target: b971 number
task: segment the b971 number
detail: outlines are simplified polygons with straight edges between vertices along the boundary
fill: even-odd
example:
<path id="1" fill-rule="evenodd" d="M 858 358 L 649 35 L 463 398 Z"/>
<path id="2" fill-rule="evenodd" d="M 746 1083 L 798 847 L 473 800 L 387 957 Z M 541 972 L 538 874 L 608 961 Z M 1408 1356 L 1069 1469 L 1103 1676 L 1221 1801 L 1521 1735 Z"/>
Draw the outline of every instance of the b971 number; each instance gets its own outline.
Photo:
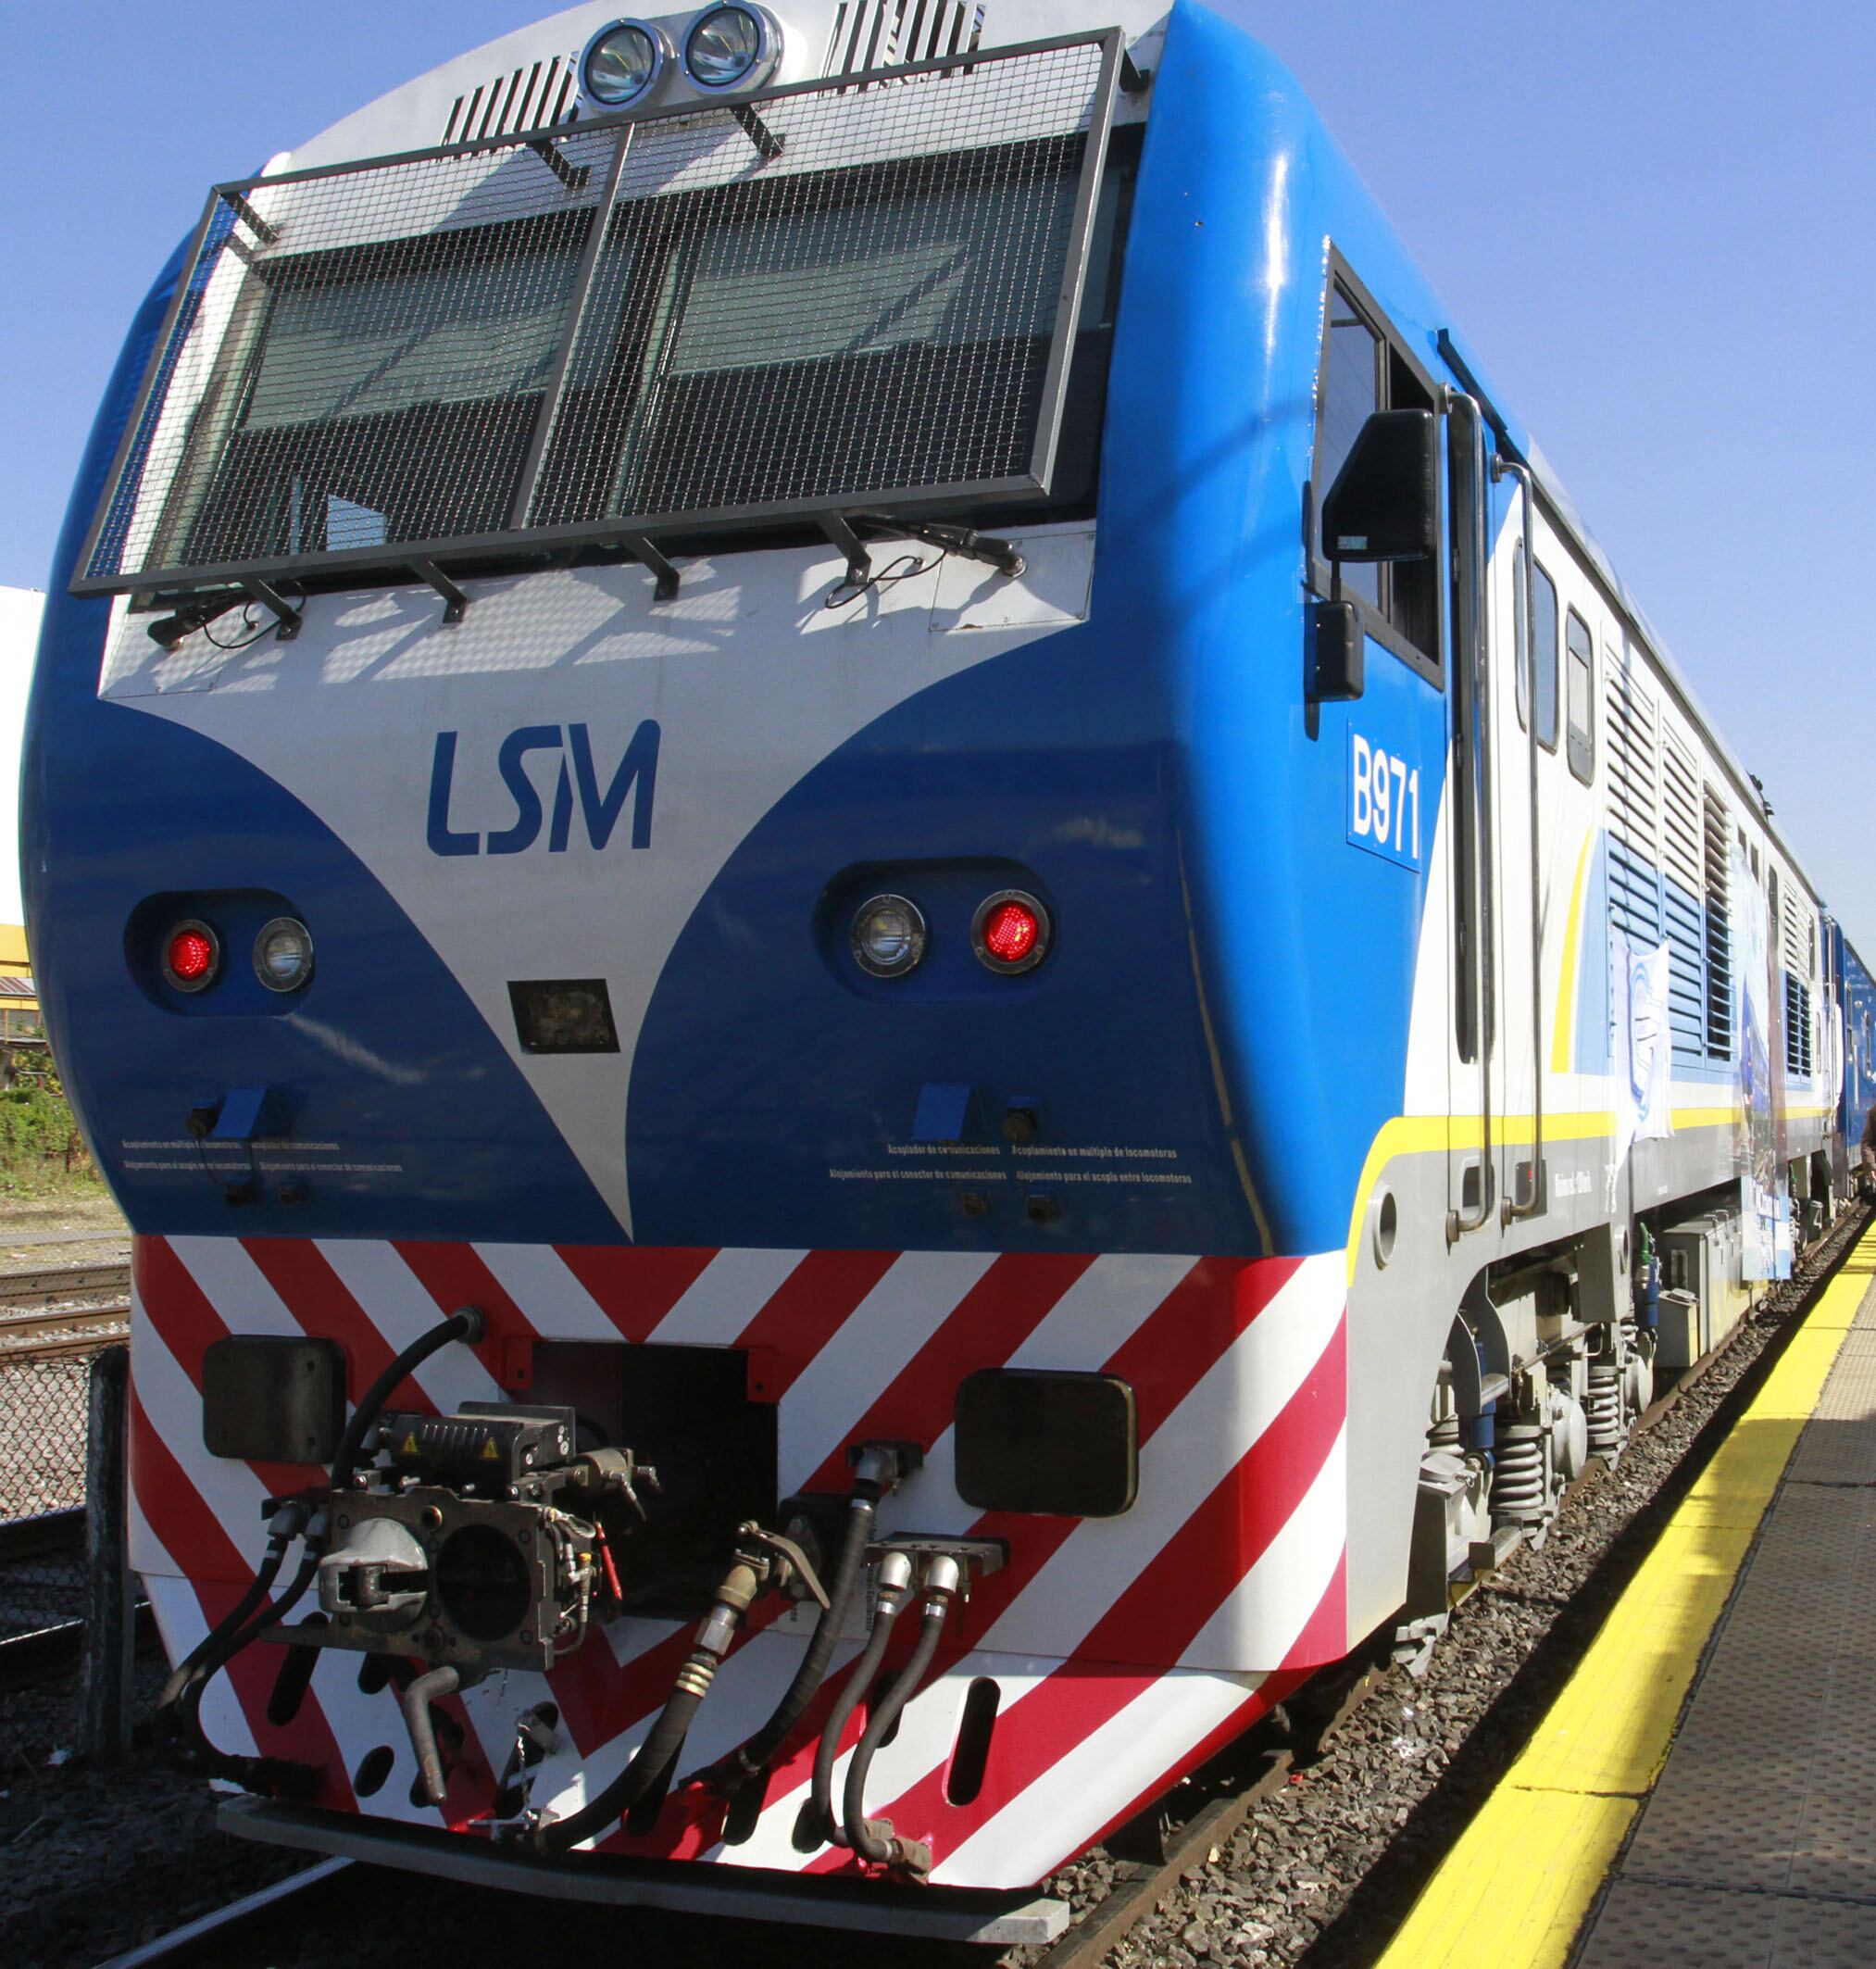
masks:
<path id="1" fill-rule="evenodd" d="M 1420 769 L 1351 730 L 1349 735 L 1347 837 L 1350 843 L 1414 869 L 1420 867 Z"/>

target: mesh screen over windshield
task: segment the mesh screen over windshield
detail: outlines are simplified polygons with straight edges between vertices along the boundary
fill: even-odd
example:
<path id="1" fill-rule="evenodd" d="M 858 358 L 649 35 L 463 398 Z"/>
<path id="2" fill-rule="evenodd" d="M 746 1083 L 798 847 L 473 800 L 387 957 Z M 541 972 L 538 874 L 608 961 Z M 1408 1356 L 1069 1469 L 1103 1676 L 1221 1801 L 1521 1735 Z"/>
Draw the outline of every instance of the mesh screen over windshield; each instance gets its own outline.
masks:
<path id="1" fill-rule="evenodd" d="M 1112 35 L 782 93 L 753 105 L 575 129 L 305 177 L 256 182 L 219 194 L 78 585 L 117 587 L 306 564 L 332 553 L 395 559 L 398 551 L 586 536 L 931 496 L 1044 490 L 1118 48 Z"/>

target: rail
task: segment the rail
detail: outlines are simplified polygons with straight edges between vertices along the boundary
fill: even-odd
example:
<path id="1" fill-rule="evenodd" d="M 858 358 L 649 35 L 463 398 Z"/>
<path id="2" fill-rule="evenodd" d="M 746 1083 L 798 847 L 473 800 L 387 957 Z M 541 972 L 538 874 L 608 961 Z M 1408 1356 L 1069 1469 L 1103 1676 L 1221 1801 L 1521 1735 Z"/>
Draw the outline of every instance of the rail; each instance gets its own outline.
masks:
<path id="1" fill-rule="evenodd" d="M 63 1266 L 12 1273 L 0 1277 L 0 1309 L 13 1310 L 53 1306 L 71 1299 L 128 1294 L 131 1270 L 127 1261 Z"/>
<path id="2" fill-rule="evenodd" d="M 126 1262 L 73 1265 L 17 1273 L 0 1279 L 0 1361 L 57 1359 L 81 1355 L 128 1333 L 130 1313 L 130 1267 Z"/>
<path id="3" fill-rule="evenodd" d="M 110 1339 L 127 1336 L 131 1311 L 128 1301 L 111 1304 L 0 1318 L 0 1360 L 53 1358 L 92 1352 Z"/>
<path id="4" fill-rule="evenodd" d="M 222 1949 L 237 1934 L 306 1893 L 354 1867 L 356 1862 L 344 1858 L 330 1858 L 238 1900 L 106 1961 L 100 1969 L 149 1969 L 149 1965 L 180 1963 L 184 1962 L 226 1963 Z"/>

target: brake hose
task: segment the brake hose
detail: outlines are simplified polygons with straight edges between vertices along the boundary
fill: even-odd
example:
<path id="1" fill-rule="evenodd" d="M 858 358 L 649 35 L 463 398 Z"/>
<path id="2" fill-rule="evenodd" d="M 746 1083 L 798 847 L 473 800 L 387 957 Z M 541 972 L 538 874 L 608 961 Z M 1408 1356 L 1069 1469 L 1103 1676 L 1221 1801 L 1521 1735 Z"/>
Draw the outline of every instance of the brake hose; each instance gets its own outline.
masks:
<path id="1" fill-rule="evenodd" d="M 201 1699 L 209 1681 L 269 1626 L 281 1624 L 311 1586 L 331 1534 L 331 1512 L 309 1514 L 304 1524 L 306 1546 L 300 1564 L 284 1594 L 270 1606 L 261 1606 L 281 1568 L 288 1543 L 302 1528 L 297 1523 L 271 1537 L 259 1572 L 240 1600 L 172 1674 L 156 1706 L 156 1730 L 169 1756 L 187 1769 L 230 1779 L 252 1790 L 308 1792 L 318 1776 L 311 1767 L 285 1760 L 230 1755 L 210 1745 L 199 1721 Z M 351 1486 L 364 1441 L 394 1390 L 429 1358 L 453 1340 L 473 1345 L 485 1332 L 485 1318 L 478 1307 L 463 1307 L 419 1336 L 396 1355 L 361 1397 L 344 1428 L 328 1476 L 331 1498 Z"/>
<path id="2" fill-rule="evenodd" d="M 848 1843 L 832 1804 L 832 1775 L 843 1733 L 851 1715 L 871 1688 L 900 1612 L 907 1604 L 911 1579 L 911 1561 L 904 1551 L 889 1551 L 881 1561 L 872 1632 L 853 1671 L 841 1690 L 820 1735 L 812 1775 L 810 1810 L 813 1837 L 844 1846 Z"/>
<path id="3" fill-rule="evenodd" d="M 160 1694 L 156 1707 L 159 1714 L 168 1709 L 182 1692 L 196 1669 L 223 1640 L 239 1630 L 259 1608 L 277 1577 L 289 1547 L 303 1527 L 306 1514 L 304 1506 L 294 1501 L 283 1507 L 274 1517 L 264 1556 L 253 1581 L 235 1606 L 219 1621 L 173 1669 Z"/>
<path id="4" fill-rule="evenodd" d="M 568 1817 L 535 1825 L 531 1837 L 538 1850 L 557 1853 L 610 1829 L 664 1775 L 679 1754 L 695 1715 L 747 1610 L 769 1577 L 768 1559 L 738 1549 L 675 1681 L 672 1690 L 649 1735 L 622 1770 L 598 1794 Z"/>
<path id="5" fill-rule="evenodd" d="M 826 1607 L 821 1611 L 797 1671 L 770 1717 L 756 1734 L 706 1775 L 706 1781 L 722 1794 L 732 1795 L 766 1772 L 770 1758 L 798 1723 L 820 1686 L 860 1586 L 865 1553 L 872 1536 L 879 1499 L 892 1488 L 894 1463 L 883 1452 L 862 1463 L 862 1473 L 850 1497 L 847 1524 Z"/>
<path id="6" fill-rule="evenodd" d="M 909 1865 L 919 1873 L 930 1867 L 930 1851 L 920 1844 L 894 1838 L 890 1821 L 868 1821 L 864 1814 L 864 1791 L 873 1756 L 931 1667 L 960 1575 L 957 1561 L 942 1553 L 928 1563 L 922 1584 L 925 1599 L 919 1634 L 911 1657 L 880 1705 L 870 1712 L 868 1725 L 849 1764 L 844 1793 L 844 1827 L 846 1842 L 861 1859 L 880 1865 Z"/>

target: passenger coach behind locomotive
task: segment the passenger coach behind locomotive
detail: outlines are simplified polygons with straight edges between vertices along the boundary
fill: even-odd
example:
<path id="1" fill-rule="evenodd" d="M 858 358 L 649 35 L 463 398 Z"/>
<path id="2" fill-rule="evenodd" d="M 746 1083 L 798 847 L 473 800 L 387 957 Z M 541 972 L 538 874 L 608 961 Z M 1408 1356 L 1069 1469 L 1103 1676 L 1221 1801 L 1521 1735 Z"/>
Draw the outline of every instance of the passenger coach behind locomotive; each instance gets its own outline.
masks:
<path id="1" fill-rule="evenodd" d="M 1309 1674 L 1374 1636 L 1421 1648 L 1463 1581 L 1545 1527 L 1587 1450 L 1617 1454 L 1669 1336 L 1628 1290 L 1635 1225 L 1737 1251 L 1743 1029 L 1770 1040 L 1765 1136 L 1805 1191 L 1832 1137 L 1832 974 L 1819 978 L 1816 900 L 1734 764 L 1296 86 L 1222 6 L 1114 7 L 1078 31 L 1025 0 L 793 0 L 626 21 L 584 5 L 443 66 L 215 194 L 131 330 L 75 495 L 34 688 L 24 829 L 34 952 L 73 1100 L 136 1234 L 134 1551 L 179 1668 L 163 1713 L 182 1761 L 262 1795 L 228 1808 L 241 1830 L 431 1866 L 578 1869 L 630 1899 L 632 1855 L 683 1860 L 701 1900 L 726 1876 L 848 1919 L 864 1875 L 1022 1889 L 1148 1802 Z M 1003 1922 L 927 1900 L 951 1930 L 1035 1939 L 1066 1917 L 1049 1901 Z"/>

